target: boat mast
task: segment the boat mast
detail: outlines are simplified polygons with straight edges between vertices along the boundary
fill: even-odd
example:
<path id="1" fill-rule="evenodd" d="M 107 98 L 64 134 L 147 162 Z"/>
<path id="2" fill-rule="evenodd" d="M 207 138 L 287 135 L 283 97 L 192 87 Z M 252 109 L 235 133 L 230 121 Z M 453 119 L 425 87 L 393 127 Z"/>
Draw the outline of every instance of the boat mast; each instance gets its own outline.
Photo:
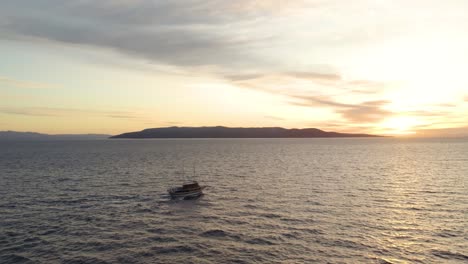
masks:
<path id="1" fill-rule="evenodd" d="M 184 179 L 185 182 L 186 180 L 185 169 L 184 162 L 181 163 L 183 163 L 182 166 L 182 176 Z"/>
<path id="2" fill-rule="evenodd" d="M 193 176 L 192 176 L 194 180 L 195 178 L 195 164 L 193 164 Z"/>

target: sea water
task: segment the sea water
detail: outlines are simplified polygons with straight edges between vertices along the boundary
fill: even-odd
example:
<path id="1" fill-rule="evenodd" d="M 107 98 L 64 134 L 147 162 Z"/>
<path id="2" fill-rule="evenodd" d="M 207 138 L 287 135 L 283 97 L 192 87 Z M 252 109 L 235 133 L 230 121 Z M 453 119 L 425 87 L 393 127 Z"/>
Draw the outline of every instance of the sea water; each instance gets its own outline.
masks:
<path id="1" fill-rule="evenodd" d="M 0 142 L 0 263 L 406 263 L 468 263 L 468 139 L 426 139 L 362 138 L 356 139 L 202 139 Z M 192 179 L 207 187 L 204 196 L 194 200 L 171 200 L 166 189 Z"/>

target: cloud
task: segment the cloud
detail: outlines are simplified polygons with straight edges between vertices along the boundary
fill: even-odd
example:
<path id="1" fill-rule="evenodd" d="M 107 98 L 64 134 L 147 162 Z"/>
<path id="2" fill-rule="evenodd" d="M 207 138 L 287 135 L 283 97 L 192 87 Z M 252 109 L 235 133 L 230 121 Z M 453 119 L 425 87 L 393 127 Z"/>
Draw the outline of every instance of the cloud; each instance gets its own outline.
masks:
<path id="1" fill-rule="evenodd" d="M 273 93 L 281 93 L 286 95 L 290 95 L 295 82 L 300 82 L 302 86 L 314 87 L 328 90 L 333 89 L 340 92 L 347 92 L 352 94 L 369 95 L 371 96 L 377 94 L 390 86 L 395 87 L 400 84 L 397 82 L 384 82 L 369 80 L 348 80 L 340 74 L 332 72 L 327 72 L 311 71 L 307 72 L 303 71 L 290 71 L 286 72 L 249 73 L 239 74 L 226 74 L 222 77 L 237 86 Z M 324 68 L 332 68 L 329 66 L 321 66 Z M 272 87 L 279 86 L 278 90 Z"/>
<path id="2" fill-rule="evenodd" d="M 394 83 L 379 82 L 370 80 L 347 80 L 340 74 L 333 72 L 318 72 L 290 71 L 288 72 L 264 73 L 250 73 L 231 75 L 228 74 L 223 77 L 237 86 L 238 86 L 282 96 L 287 98 L 288 104 L 304 107 L 325 108 L 330 108 L 336 113 L 340 115 L 348 124 L 353 123 L 372 123 L 379 122 L 395 113 L 384 109 L 384 106 L 391 102 L 384 100 L 377 100 L 379 92 L 383 91 L 387 86 Z M 343 102 L 335 98 L 342 98 L 346 95 L 346 97 L 355 97 L 347 102 Z M 355 101 L 358 103 L 347 103 L 350 101 Z"/>
<path id="3" fill-rule="evenodd" d="M 339 74 L 331 73 L 308 72 L 285 72 L 284 75 L 301 79 L 306 79 L 318 81 L 318 80 L 325 81 L 330 81 L 334 82 L 342 80 L 342 78 Z"/>
<path id="4" fill-rule="evenodd" d="M 0 107 L 0 113 L 4 114 L 15 115 L 31 116 L 40 117 L 64 117 L 71 116 L 75 117 L 76 115 L 83 114 L 89 115 L 102 116 L 114 118 L 136 118 L 140 117 L 135 113 L 122 111 L 102 110 L 88 109 L 64 108 L 44 107 Z"/>
<path id="5" fill-rule="evenodd" d="M 261 74 L 258 74 L 252 73 L 254 74 L 232 74 L 224 75 L 224 78 L 230 81 L 237 82 L 247 81 L 252 80 L 258 79 L 265 75 Z"/>
<path id="6" fill-rule="evenodd" d="M 333 100 L 329 98 L 321 96 L 301 96 L 297 95 L 292 98 L 300 99 L 297 101 L 292 101 L 291 104 L 300 106 L 311 107 L 329 107 L 333 108 L 335 112 L 339 113 L 345 119 L 350 122 L 357 123 L 373 123 L 378 122 L 392 115 L 393 112 L 383 109 L 382 107 L 391 102 L 383 100 L 361 102 L 363 103 L 353 104 L 341 103 Z"/>
<path id="7" fill-rule="evenodd" d="M 137 116 L 127 115 L 109 115 L 107 116 L 111 118 L 122 119 L 133 119 L 137 118 Z"/>
<path id="8" fill-rule="evenodd" d="M 297 99 L 299 99 L 299 101 L 290 102 L 292 103 L 290 104 L 301 106 L 313 107 L 320 106 L 328 106 L 342 108 L 351 108 L 354 106 L 351 104 L 347 104 L 336 102 L 331 99 L 327 97 L 321 96 L 297 95 L 291 95 L 290 97 Z"/>
<path id="9" fill-rule="evenodd" d="M 280 117 L 268 115 L 263 116 L 268 119 L 275 120 L 281 120 L 281 121 L 286 119 Z"/>
<path id="10" fill-rule="evenodd" d="M 437 111 L 431 110 L 419 110 L 403 111 L 400 113 L 407 115 L 415 116 L 432 117 L 442 117 L 450 115 L 450 114 L 454 112 L 448 111 L 449 110 L 444 111 L 437 109 Z M 427 107 L 431 107 L 434 109 L 437 107 L 444 107 L 442 108 L 453 107 L 451 106 L 445 106 L 437 105 L 435 106 L 429 106 Z"/>
<path id="11" fill-rule="evenodd" d="M 452 25 L 462 29 L 463 23 L 449 19 L 456 15 L 464 15 L 459 4 L 442 2 L 424 6 L 417 2 L 385 3 L 378 1 L 353 1 L 317 0 L 295 1 L 267 0 L 238 0 L 234 1 L 212 0 L 98 0 L 65 1 L 61 0 L 3 0 L 0 12 L 0 34 L 4 37 L 16 38 L 23 37 L 69 44 L 77 44 L 114 50 L 152 62 L 183 66 L 202 66 L 213 65 L 226 68 L 233 68 L 231 72 L 245 67 L 290 70 L 304 69 L 312 61 L 319 63 L 330 61 L 330 57 L 348 54 L 375 41 L 387 43 L 392 37 L 399 38 L 406 33 L 413 36 L 420 32 L 420 21 L 424 21 L 424 27 L 428 30 L 433 26 L 446 27 Z M 399 10 L 399 15 L 395 16 L 392 10 Z M 439 22 L 449 20 L 448 25 Z"/>
<path id="12" fill-rule="evenodd" d="M 28 89 L 43 89 L 52 88 L 53 86 L 49 84 L 44 83 L 34 82 L 27 81 L 14 79 L 2 76 L 0 76 L 0 88 L 7 87 L 19 88 Z"/>
<path id="13" fill-rule="evenodd" d="M 72 44 L 76 44 L 89 45 L 109 48 L 124 53 L 155 61 L 171 64 L 187 66 L 216 64 L 219 60 L 234 60 L 236 56 L 241 56 L 234 50 L 229 53 L 229 47 L 235 44 L 235 40 L 226 39 L 219 36 L 212 36 L 208 37 L 197 30 L 177 29 L 167 30 L 163 28 L 155 28 L 151 29 L 141 28 L 137 28 L 129 30 L 125 27 L 113 26 L 117 28 L 103 28 L 91 26 L 75 25 L 56 23 L 35 23 L 33 19 L 25 19 L 12 22 L 8 25 L 10 30 L 25 36 Z"/>
<path id="14" fill-rule="evenodd" d="M 330 131 L 348 133 L 369 133 L 369 131 L 371 131 L 375 128 L 373 125 L 351 124 L 348 122 L 322 122 L 318 123 L 316 122 L 314 123 L 310 123 L 309 126 L 312 127 L 320 127 L 321 129 Z"/>
<path id="15" fill-rule="evenodd" d="M 464 126 L 464 127 L 451 128 L 431 129 L 420 129 L 417 131 L 416 136 L 421 137 L 468 137 L 468 126 Z"/>
<path id="16" fill-rule="evenodd" d="M 394 114 L 393 112 L 382 109 L 382 106 L 389 102 L 381 102 L 381 103 L 377 102 L 365 102 L 346 109 L 339 110 L 338 112 L 341 113 L 344 118 L 352 122 L 358 123 L 362 122 L 369 123 L 377 123 Z"/>
<path id="17" fill-rule="evenodd" d="M 379 124 L 392 117 L 403 116 L 409 116 L 421 122 L 432 123 L 442 118 L 453 119 L 457 117 L 452 115 L 456 104 L 441 103 L 432 105 L 420 105 L 407 109 L 391 110 L 392 102 L 388 100 L 383 100 L 384 96 L 381 92 L 386 90 L 390 87 L 396 87 L 402 84 L 401 82 L 382 82 L 370 80 L 348 80 L 341 75 L 332 71 L 328 73 L 318 72 L 291 72 L 249 73 L 231 75 L 227 74 L 223 77 L 233 84 L 237 86 L 264 92 L 283 97 L 288 104 L 303 107 L 329 109 L 341 117 L 340 121 L 347 126 L 357 129 L 356 131 L 364 131 L 369 128 L 369 124 Z M 358 124 L 367 126 L 358 129 Z"/>
<path id="18" fill-rule="evenodd" d="M 224 76 L 228 80 L 236 82 L 249 81 L 258 79 L 271 77 L 288 78 L 293 78 L 310 80 L 315 81 L 339 81 L 342 79 L 339 74 L 331 73 L 309 72 L 291 71 L 290 72 L 266 73 L 259 73 L 237 74 L 228 74 Z"/>
<path id="19" fill-rule="evenodd" d="M 0 33 L 9 36 L 47 40 L 62 43 L 84 45 L 110 49 L 152 61 L 181 66 L 228 65 L 248 64 L 248 57 L 254 56 L 250 53 L 250 45 L 263 38 L 247 37 L 240 33 L 233 31 L 233 27 L 241 31 L 249 26 L 243 24 L 273 14 L 284 12 L 292 5 L 277 0 L 261 1 L 242 0 L 236 1 L 200 0 L 178 0 L 170 1 L 136 0 L 69 1 L 49 0 L 25 1 L 21 0 L 7 1 L 0 8 Z"/>
<path id="20" fill-rule="evenodd" d="M 29 107 L 25 108 L 17 108 L 1 107 L 0 109 L 0 113 L 4 114 L 15 115 L 34 116 L 57 116 L 56 114 L 50 111 L 42 109 L 33 108 Z"/>

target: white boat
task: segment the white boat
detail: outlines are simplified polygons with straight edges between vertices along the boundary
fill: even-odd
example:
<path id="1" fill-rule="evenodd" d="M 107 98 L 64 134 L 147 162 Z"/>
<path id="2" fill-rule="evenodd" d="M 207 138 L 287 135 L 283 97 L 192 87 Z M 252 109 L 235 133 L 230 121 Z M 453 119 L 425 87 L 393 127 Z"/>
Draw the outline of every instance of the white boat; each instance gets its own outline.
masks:
<path id="1" fill-rule="evenodd" d="M 172 198 L 192 198 L 201 196 L 203 194 L 203 190 L 206 186 L 200 186 L 197 181 L 193 181 L 191 182 L 187 182 L 182 185 L 182 187 L 172 187 L 168 189 L 168 192 Z"/>

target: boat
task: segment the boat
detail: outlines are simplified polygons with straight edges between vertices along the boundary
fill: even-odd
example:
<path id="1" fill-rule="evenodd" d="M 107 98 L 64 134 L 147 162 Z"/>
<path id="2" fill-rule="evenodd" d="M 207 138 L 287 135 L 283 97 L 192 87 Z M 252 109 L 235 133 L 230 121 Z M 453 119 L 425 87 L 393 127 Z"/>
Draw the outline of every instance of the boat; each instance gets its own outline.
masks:
<path id="1" fill-rule="evenodd" d="M 192 182 L 187 182 L 182 185 L 182 187 L 172 187 L 168 189 L 168 192 L 172 198 L 179 198 L 188 199 L 198 197 L 202 195 L 203 195 L 203 190 L 206 186 L 201 186 L 195 181 L 190 181 Z"/>

